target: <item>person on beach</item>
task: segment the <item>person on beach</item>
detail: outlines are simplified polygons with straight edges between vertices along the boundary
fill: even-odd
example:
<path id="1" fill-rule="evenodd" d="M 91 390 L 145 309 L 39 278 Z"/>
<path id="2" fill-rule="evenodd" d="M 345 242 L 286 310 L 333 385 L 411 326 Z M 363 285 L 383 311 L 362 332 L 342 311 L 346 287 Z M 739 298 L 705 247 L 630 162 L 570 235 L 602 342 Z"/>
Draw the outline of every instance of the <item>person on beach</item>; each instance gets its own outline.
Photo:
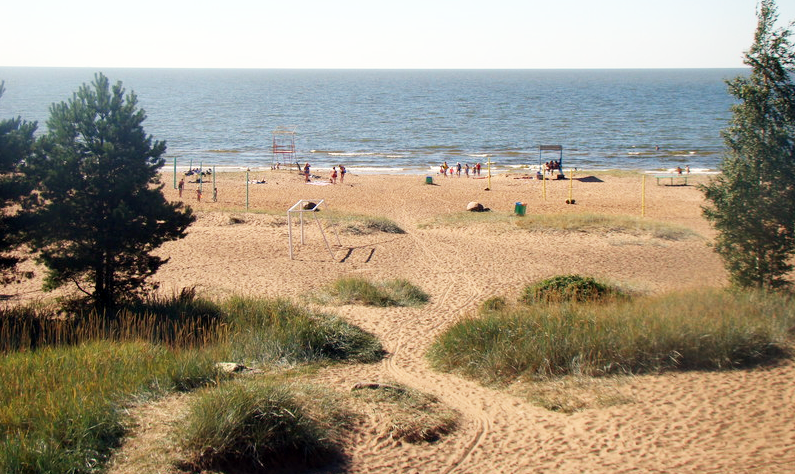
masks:
<path id="1" fill-rule="evenodd" d="M 181 199 L 182 197 L 182 196 L 184 188 L 184 178 L 181 178 L 178 184 L 178 194 Z"/>
<path id="2" fill-rule="evenodd" d="M 442 173 L 445 176 L 443 177 L 447 177 L 447 172 L 449 167 L 446 161 L 444 161 L 441 167 Z"/>
<path id="3" fill-rule="evenodd" d="M 475 166 L 475 174 L 478 176 L 482 175 L 481 174 L 481 163 L 478 162 Z"/>
<path id="4" fill-rule="evenodd" d="M 690 172 L 690 166 L 688 165 L 687 164 L 685 170 L 687 174 L 690 174 L 691 170 Z"/>
<path id="5" fill-rule="evenodd" d="M 340 183 L 341 184 L 343 184 L 344 180 L 344 177 L 346 173 L 347 172 L 345 167 L 343 165 L 339 165 L 340 171 L 339 177 Z"/>
<path id="6" fill-rule="evenodd" d="M 201 202 L 202 191 L 200 187 L 197 187 L 196 189 L 196 193 L 197 201 L 200 202 Z"/>
<path id="7" fill-rule="evenodd" d="M 337 174 L 337 172 L 336 167 L 333 167 L 330 177 L 330 181 L 332 184 L 336 184 Z"/>
<path id="8" fill-rule="evenodd" d="M 681 175 L 683 171 L 683 169 L 681 167 L 677 166 L 676 170 L 677 174 Z"/>
<path id="9" fill-rule="evenodd" d="M 462 166 L 459 161 L 456 165 L 456 171 L 457 177 L 460 177 L 462 168 Z"/>
<path id="10" fill-rule="evenodd" d="M 309 180 L 310 174 L 310 164 L 307 162 L 304 167 L 303 169 L 303 173 L 305 177 L 305 182 L 310 182 L 310 178 Z"/>
<path id="11" fill-rule="evenodd" d="M 468 163 L 466 163 L 465 166 L 465 172 L 466 178 L 469 178 L 470 171 L 470 167 Z"/>

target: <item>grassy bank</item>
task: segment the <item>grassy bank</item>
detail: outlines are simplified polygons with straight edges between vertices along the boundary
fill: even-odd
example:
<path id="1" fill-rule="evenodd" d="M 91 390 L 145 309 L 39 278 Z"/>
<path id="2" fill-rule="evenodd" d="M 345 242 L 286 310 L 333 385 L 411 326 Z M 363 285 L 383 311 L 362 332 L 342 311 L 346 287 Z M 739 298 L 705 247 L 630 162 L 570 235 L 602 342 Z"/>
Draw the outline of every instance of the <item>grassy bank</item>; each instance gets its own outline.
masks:
<path id="1" fill-rule="evenodd" d="M 572 374 L 591 375 L 652 372 L 675 369 L 722 369 L 768 362 L 787 355 L 790 329 L 795 325 L 795 305 L 790 297 L 754 292 L 732 293 L 714 290 L 692 292 L 606 303 L 512 305 L 461 321 L 442 334 L 430 348 L 429 357 L 433 365 L 440 370 L 460 373 L 486 383 L 508 383 L 520 377 L 526 378 Z"/>
<path id="2" fill-rule="evenodd" d="M 55 313 L 43 305 L 4 311 L 0 318 L 5 354 L 0 363 L 0 473 L 61 472 L 85 473 L 99 471 L 125 432 L 125 407 L 132 401 L 219 383 L 228 376 L 218 372 L 214 363 L 227 360 L 271 368 L 275 363 L 290 365 L 339 360 L 374 361 L 382 357 L 382 349 L 375 337 L 337 318 L 307 311 L 289 302 L 237 298 L 218 304 L 199 299 L 189 292 L 170 299 L 154 301 L 126 309 L 109 317 L 101 317 L 95 313 Z"/>

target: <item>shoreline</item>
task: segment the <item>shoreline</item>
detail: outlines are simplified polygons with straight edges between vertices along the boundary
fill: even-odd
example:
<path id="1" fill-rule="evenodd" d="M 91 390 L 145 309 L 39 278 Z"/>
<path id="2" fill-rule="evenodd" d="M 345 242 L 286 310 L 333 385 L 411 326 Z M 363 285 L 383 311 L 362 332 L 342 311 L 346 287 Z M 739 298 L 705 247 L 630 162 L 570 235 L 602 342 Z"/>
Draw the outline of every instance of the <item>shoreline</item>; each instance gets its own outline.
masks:
<path id="1" fill-rule="evenodd" d="M 360 167 L 350 167 L 343 163 L 350 174 L 354 174 L 376 176 L 380 175 L 431 176 L 440 175 L 438 167 L 425 169 L 419 168 Z M 293 172 L 298 172 L 294 164 L 286 167 L 282 165 L 279 170 L 273 170 L 269 165 L 265 166 L 253 167 L 227 165 L 219 166 L 203 166 L 204 170 L 214 170 L 218 173 L 240 173 L 248 171 L 252 173 L 259 173 L 268 171 Z M 575 173 L 588 173 L 592 174 L 601 173 L 675 174 L 677 168 L 657 169 L 623 168 L 610 168 L 600 169 L 586 168 L 581 169 L 574 167 Z M 491 169 L 493 175 L 532 173 L 539 169 L 539 165 L 518 165 Z M 708 168 L 691 168 L 690 175 L 719 175 L 720 170 Z M 313 172 L 331 173 L 332 166 L 312 166 Z M 159 171 L 161 175 L 169 175 L 174 173 L 173 165 L 166 164 Z M 178 174 L 183 174 L 192 168 L 189 166 L 177 165 L 176 170 Z M 481 177 L 488 172 L 484 166 L 481 172 Z M 572 169 L 564 168 L 564 173 L 568 174 Z M 200 169 L 197 165 L 192 169 Z"/>

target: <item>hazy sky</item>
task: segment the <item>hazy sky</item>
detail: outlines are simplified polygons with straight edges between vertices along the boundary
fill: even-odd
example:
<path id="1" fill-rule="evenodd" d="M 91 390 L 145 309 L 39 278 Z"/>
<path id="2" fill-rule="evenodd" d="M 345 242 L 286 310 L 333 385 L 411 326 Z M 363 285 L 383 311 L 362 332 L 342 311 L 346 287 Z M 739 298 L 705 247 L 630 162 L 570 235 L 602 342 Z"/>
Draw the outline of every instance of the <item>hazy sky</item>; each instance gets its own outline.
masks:
<path id="1" fill-rule="evenodd" d="M 756 0 L 279 0 L 196 0 L 190 1 L 154 0 L 13 0 L 0 7 L 0 66 L 160 67 L 285 68 L 597 68 L 742 67 L 742 54 L 751 44 L 756 23 Z M 795 0 L 778 1 L 780 27 L 795 19 Z"/>

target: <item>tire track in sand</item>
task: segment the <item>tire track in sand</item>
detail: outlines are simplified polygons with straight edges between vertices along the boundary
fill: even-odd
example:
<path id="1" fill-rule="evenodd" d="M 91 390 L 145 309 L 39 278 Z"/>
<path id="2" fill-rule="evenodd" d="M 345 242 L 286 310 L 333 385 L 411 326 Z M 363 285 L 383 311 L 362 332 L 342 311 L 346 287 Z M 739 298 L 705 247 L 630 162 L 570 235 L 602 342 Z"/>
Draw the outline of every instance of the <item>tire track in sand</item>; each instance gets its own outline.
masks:
<path id="1" fill-rule="evenodd" d="M 454 319 L 470 309 L 473 302 L 480 298 L 482 293 L 477 282 L 464 271 L 459 271 L 468 263 L 456 253 L 454 268 L 449 268 L 442 274 L 441 282 L 437 282 L 437 287 L 442 288 L 442 294 L 436 297 L 430 306 L 420 311 L 450 314 L 451 318 L 431 318 L 432 325 L 422 324 L 422 318 L 408 317 L 388 330 L 389 339 L 394 341 L 390 356 L 384 360 L 383 365 L 388 374 L 397 381 L 433 394 L 458 411 L 473 425 L 467 432 L 468 438 L 458 452 L 452 454 L 450 462 L 441 473 L 468 472 L 466 467 L 472 455 L 488 436 L 492 428 L 492 421 L 488 414 L 469 397 L 447 387 L 460 387 L 461 380 L 454 376 L 433 371 L 423 359 L 423 355 L 434 338 Z M 444 265 L 450 266 L 449 260 L 443 261 L 433 249 L 447 247 L 429 233 L 421 236 L 411 230 L 408 234 L 421 254 L 419 261 L 423 262 L 425 274 L 432 275 L 434 271 Z M 399 200 L 412 199 L 408 192 Z M 413 341 L 412 348 L 407 348 L 406 340 Z M 398 205 L 395 209 L 403 209 L 407 207 Z"/>

